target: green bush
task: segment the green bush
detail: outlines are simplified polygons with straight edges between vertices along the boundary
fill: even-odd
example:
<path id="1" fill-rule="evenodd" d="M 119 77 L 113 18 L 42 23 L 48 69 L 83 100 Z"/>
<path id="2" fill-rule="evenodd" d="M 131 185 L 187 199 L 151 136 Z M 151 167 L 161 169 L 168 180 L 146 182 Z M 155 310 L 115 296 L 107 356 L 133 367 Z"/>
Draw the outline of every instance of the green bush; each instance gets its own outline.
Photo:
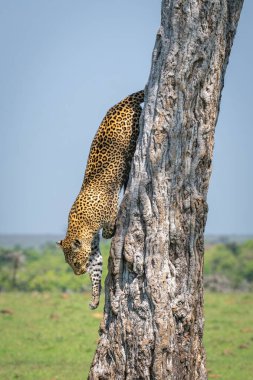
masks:
<path id="1" fill-rule="evenodd" d="M 232 243 L 226 244 L 218 244 L 213 246 L 206 250 L 205 254 L 205 258 L 204 273 L 207 276 L 220 275 L 228 279 L 232 284 L 234 288 L 241 288 L 243 284 L 247 283 L 253 285 L 253 240 L 249 240 L 241 244 Z"/>
<path id="2" fill-rule="evenodd" d="M 0 270 L 0 279 L 1 289 L 6 291 L 15 289 L 25 291 L 73 291 L 78 292 L 90 289 L 91 287 L 90 280 L 88 274 L 81 276 L 75 276 L 70 266 L 66 264 L 62 251 L 58 248 L 51 245 L 47 245 L 41 249 L 24 249 L 21 253 L 25 259 L 23 263 L 17 269 L 15 282 L 13 282 L 14 262 L 8 255 L 12 253 L 12 250 L 0 249 L 0 261 L 1 265 Z M 109 245 L 103 244 L 101 248 L 104 258 L 108 253 Z M 103 274 L 105 276 L 106 269 Z"/>
<path id="3" fill-rule="evenodd" d="M 81 276 L 75 276 L 71 268 L 65 262 L 62 251 L 54 245 L 49 244 L 39 249 L 32 248 L 26 249 L 22 249 L 18 247 L 11 249 L 0 248 L 0 290 L 8 291 L 15 289 L 25 291 L 67 291 L 80 292 L 91 288 L 90 280 L 88 274 Z M 206 277 L 210 279 L 220 277 L 222 280 L 226 279 L 232 284 L 233 288 L 242 289 L 245 284 L 249 285 L 253 290 L 253 239 L 240 244 L 220 244 L 214 245 L 207 249 L 205 253 L 205 260 L 204 273 Z M 101 249 L 104 261 L 103 280 L 107 273 L 107 264 L 110 242 L 101 242 Z"/>

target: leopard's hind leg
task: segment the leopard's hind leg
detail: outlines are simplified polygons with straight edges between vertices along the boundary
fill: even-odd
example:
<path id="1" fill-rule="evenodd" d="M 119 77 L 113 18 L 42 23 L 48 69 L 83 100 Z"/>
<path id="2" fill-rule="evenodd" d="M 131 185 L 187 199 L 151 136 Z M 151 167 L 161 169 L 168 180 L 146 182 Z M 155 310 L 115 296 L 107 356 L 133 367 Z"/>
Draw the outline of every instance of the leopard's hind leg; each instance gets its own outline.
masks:
<path id="1" fill-rule="evenodd" d="M 92 300 L 90 304 L 89 305 L 91 309 L 95 309 L 98 307 L 99 303 L 102 286 L 101 287 L 102 267 L 102 256 L 99 247 L 99 240 L 100 242 L 99 232 L 98 232 L 93 239 L 91 247 L 91 254 L 89 258 L 89 262 L 87 271 L 89 274 L 92 284 Z"/>

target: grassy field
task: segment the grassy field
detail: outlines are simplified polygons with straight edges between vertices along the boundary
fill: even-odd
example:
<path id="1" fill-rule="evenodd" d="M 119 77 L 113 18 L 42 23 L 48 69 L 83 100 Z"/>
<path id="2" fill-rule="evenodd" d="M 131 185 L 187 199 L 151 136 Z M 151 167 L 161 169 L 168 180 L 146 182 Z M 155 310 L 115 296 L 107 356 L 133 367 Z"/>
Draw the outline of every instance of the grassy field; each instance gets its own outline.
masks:
<path id="1" fill-rule="evenodd" d="M 77 294 L 70 295 L 46 293 L 1 293 L 0 298 L 0 380 L 12 380 L 16 379 L 25 380 L 84 380 L 87 375 L 98 337 L 97 331 L 102 315 L 102 307 L 95 311 L 88 310 L 89 296 Z M 207 365 L 210 379 L 214 378 L 224 380 L 253 380 L 253 294 L 206 294 L 205 301 L 206 324 L 205 329 L 205 344 L 208 358 Z"/>
<path id="2" fill-rule="evenodd" d="M 223 380 L 253 380 L 253 293 L 219 294 L 210 293 L 205 295 L 205 329 L 204 338 L 207 355 L 207 366 L 210 379 L 215 378 Z"/>

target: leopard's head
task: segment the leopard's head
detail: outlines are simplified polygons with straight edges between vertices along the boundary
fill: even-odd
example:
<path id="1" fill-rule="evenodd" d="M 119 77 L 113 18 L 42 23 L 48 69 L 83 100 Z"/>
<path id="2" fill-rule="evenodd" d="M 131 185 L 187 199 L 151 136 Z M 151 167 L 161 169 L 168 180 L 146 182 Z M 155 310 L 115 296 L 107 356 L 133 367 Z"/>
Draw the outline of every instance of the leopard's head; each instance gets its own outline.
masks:
<path id="1" fill-rule="evenodd" d="M 89 244 L 84 240 L 86 239 L 79 239 L 77 238 L 73 239 L 69 239 L 67 236 L 65 239 L 58 242 L 57 241 L 58 246 L 60 246 L 64 252 L 65 260 L 71 267 L 76 275 L 80 275 L 85 273 L 86 272 L 87 272 L 88 263 L 88 259 L 90 255 L 91 248 Z"/>

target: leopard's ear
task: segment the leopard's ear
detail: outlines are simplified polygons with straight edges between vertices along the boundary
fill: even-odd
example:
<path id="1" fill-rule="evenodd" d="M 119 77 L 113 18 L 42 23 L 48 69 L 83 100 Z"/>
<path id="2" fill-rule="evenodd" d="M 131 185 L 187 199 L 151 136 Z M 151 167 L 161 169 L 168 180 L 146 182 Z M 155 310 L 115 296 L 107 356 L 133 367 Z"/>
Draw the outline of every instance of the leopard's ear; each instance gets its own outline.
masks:
<path id="1" fill-rule="evenodd" d="M 75 239 L 72 243 L 73 244 L 71 244 L 74 249 L 78 249 L 81 248 L 81 241 L 79 239 Z"/>
<path id="2" fill-rule="evenodd" d="M 62 247 L 62 240 L 61 240 L 57 242 L 55 243 L 60 247 Z"/>

